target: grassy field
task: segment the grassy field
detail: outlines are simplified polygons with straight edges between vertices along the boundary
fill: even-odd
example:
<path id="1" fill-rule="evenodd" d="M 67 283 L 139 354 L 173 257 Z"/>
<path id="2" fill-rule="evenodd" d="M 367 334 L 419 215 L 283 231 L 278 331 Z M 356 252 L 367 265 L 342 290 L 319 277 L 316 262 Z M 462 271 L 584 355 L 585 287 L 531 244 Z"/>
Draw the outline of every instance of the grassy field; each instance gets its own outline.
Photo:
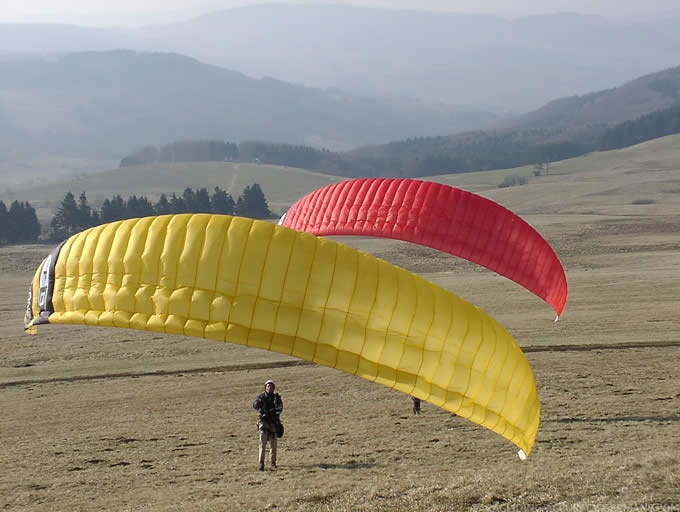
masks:
<path id="1" fill-rule="evenodd" d="M 342 373 L 275 354 L 211 341 L 120 329 L 44 326 L 36 337 L 21 331 L 27 288 L 36 267 L 51 247 L 32 246 L 0 248 L 0 501 L 1 511 L 223 511 L 526 511 L 680 511 L 680 139 L 671 137 L 624 150 L 555 163 L 549 176 L 531 177 L 526 186 L 497 189 L 504 175 L 531 172 L 530 168 L 436 178 L 483 194 L 516 211 L 536 227 L 555 248 L 566 269 L 571 291 L 564 316 L 555 324 L 551 307 L 506 279 L 465 261 L 417 246 L 376 239 L 341 240 L 418 273 L 480 306 L 504 325 L 524 349 L 536 375 L 543 418 L 534 450 L 527 461 L 518 460 L 515 447 L 497 435 L 426 403 L 420 416 L 411 416 L 408 396 Z M 252 401 L 268 377 L 276 380 L 285 402 L 286 435 L 281 441 L 278 471 L 256 471 L 257 442 Z M 270 202 L 286 206 L 296 196 L 325 183 L 302 172 L 298 183 L 272 168 L 257 169 Z M 191 186 L 208 186 L 209 180 L 192 167 Z M 111 182 L 100 190 L 126 195 Z M 213 184 L 228 189 L 229 180 Z"/>

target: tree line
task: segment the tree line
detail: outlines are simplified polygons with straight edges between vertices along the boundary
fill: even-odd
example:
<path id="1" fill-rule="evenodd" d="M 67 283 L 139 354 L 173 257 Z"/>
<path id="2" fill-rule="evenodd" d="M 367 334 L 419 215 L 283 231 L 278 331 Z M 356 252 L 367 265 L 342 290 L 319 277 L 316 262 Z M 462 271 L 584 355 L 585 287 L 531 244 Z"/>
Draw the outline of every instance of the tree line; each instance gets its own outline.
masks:
<path id="1" fill-rule="evenodd" d="M 13 201 L 8 208 L 4 202 L 0 200 L 0 245 L 32 243 L 38 240 L 41 233 L 41 227 L 37 217 L 35 208 L 31 206 L 28 201 Z"/>
<path id="2" fill-rule="evenodd" d="M 593 151 L 625 147 L 655 138 L 680 132 L 680 106 L 675 106 L 612 127 L 602 126 L 590 126 L 584 132 L 567 133 L 558 127 L 552 127 L 478 131 L 448 136 L 414 138 L 340 153 L 304 146 L 275 143 L 247 141 L 238 144 L 214 140 L 178 141 L 159 148 L 146 146 L 123 158 L 120 167 L 160 162 L 217 161 L 253 162 L 294 167 L 351 178 L 356 177 L 419 177 L 517 167 L 542 162 L 550 162 L 580 156 Z"/>
<path id="3" fill-rule="evenodd" d="M 262 163 L 287 166 L 308 169 L 323 169 L 324 172 L 342 174 L 350 169 L 349 164 L 341 154 L 324 149 L 317 149 L 307 146 L 249 141 L 238 144 L 217 140 L 186 140 L 173 142 L 159 148 L 152 146 L 143 146 L 120 160 L 119 168 L 156 163 L 225 161 Z"/>
<path id="4" fill-rule="evenodd" d="M 259 184 L 245 187 L 242 194 L 235 200 L 230 194 L 219 187 L 215 187 L 211 194 L 206 188 L 196 189 L 186 188 L 181 195 L 173 193 L 169 196 L 163 193 L 155 203 L 144 196 L 131 195 L 127 200 L 118 195 L 105 199 L 99 210 L 90 206 L 86 195 L 83 191 L 77 200 L 72 192 L 67 193 L 43 233 L 34 208 L 27 202 L 14 201 L 9 208 L 0 200 L 0 245 L 11 244 L 34 243 L 40 240 L 55 242 L 61 241 L 82 230 L 102 224 L 124 219 L 167 214 L 192 213 L 205 213 L 235 215 L 258 219 L 266 219 L 272 217 L 266 198 Z"/>
<path id="5" fill-rule="evenodd" d="M 617 149 L 637 144 L 649 140 L 673 134 L 680 133 L 680 106 L 675 106 L 670 108 L 651 113 L 634 120 L 625 122 L 610 129 L 600 137 L 599 146 L 603 150 L 613 149 Z"/>

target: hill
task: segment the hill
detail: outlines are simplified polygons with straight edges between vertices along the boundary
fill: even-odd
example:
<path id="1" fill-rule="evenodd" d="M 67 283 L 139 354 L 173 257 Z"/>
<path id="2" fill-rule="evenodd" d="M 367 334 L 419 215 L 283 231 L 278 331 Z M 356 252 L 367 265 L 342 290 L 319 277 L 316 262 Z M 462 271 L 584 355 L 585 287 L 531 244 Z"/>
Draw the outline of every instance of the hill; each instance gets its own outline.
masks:
<path id="1" fill-rule="evenodd" d="M 344 158 L 355 163 L 354 168 L 366 174 L 376 173 L 390 163 L 390 172 L 413 176 L 494 169 L 561 160 L 606 148 L 621 147 L 675 132 L 677 107 L 680 103 L 680 65 L 641 77 L 616 88 L 580 96 L 557 99 L 537 110 L 502 123 L 494 129 L 435 137 L 422 137 L 394 142 L 384 145 L 364 147 L 345 152 Z M 632 129 L 637 132 L 635 137 L 628 136 Z"/>
<path id="2" fill-rule="evenodd" d="M 429 106 L 400 99 L 385 100 L 358 96 L 338 90 L 322 90 L 288 84 L 272 79 L 253 79 L 237 72 L 211 66 L 177 54 L 143 54 L 123 50 L 65 55 L 57 59 L 9 59 L 0 63 L 0 175 L 6 188 L 31 181 L 44 183 L 114 166 L 135 147 L 161 145 L 179 140 L 274 141 L 267 144 L 284 144 L 294 149 L 260 146 L 260 153 L 250 152 L 240 160 L 300 167 L 343 176 L 421 176 L 503 168 L 560 160 L 604 148 L 618 147 L 674 132 L 671 109 L 680 104 L 680 67 L 670 68 L 632 80 L 617 88 L 555 100 L 535 111 L 505 122 L 487 113 L 456 110 L 439 106 Z M 631 122 L 638 123 L 633 138 L 629 135 Z M 662 114 L 636 121 L 657 112 Z M 487 129 L 468 130 L 475 126 Z"/>
<path id="3" fill-rule="evenodd" d="M 298 198 L 325 185 L 344 179 L 339 176 L 317 173 L 289 167 L 249 163 L 221 162 L 202 162 L 198 163 L 160 163 L 116 169 L 84 175 L 65 181 L 0 191 L 0 200 L 8 204 L 15 200 L 23 201 L 28 200 L 36 210 L 41 221 L 46 222 L 51 218 L 67 192 L 77 195 L 85 191 L 89 204 L 98 209 L 103 200 L 119 194 L 125 199 L 132 195 L 145 196 L 155 202 L 162 193 L 180 195 L 185 188 L 206 188 L 209 192 L 218 186 L 235 197 L 241 194 L 245 187 L 257 183 L 261 186 L 273 213 L 281 214 Z M 677 162 L 680 158 L 680 135 L 673 135 L 623 149 L 592 153 L 586 156 L 551 163 L 549 173 L 536 176 L 532 165 L 522 167 L 456 174 L 445 174 L 423 178 L 456 186 L 497 199 L 502 203 L 527 212 L 545 213 L 554 212 L 563 204 L 559 196 L 560 192 L 551 185 L 556 179 L 564 181 L 564 175 L 571 175 L 575 186 L 582 194 L 569 208 L 576 211 L 581 204 L 583 212 L 591 212 L 597 209 L 598 195 L 607 191 L 594 189 L 584 171 L 612 174 L 607 186 L 620 179 L 619 187 L 624 187 L 627 182 L 625 169 L 645 168 L 653 159 L 655 172 L 651 172 L 642 180 L 651 184 L 630 186 L 627 192 L 628 207 L 633 209 L 635 200 L 657 199 L 658 193 L 656 182 L 665 183 L 667 172 L 677 169 Z M 519 177 L 531 186 L 499 187 L 510 177 Z M 671 198 L 678 188 L 672 185 L 661 197 Z M 534 195 L 534 190 L 542 190 L 539 196 Z"/>
<path id="4" fill-rule="evenodd" d="M 492 129 L 435 137 L 416 137 L 381 145 L 366 146 L 343 152 L 333 152 L 306 146 L 267 142 L 243 142 L 237 145 L 216 141 L 186 141 L 167 144 L 160 147 L 148 146 L 121 159 L 120 167 L 157 161 L 231 160 L 244 163 L 255 162 L 303 168 L 333 175 L 351 176 L 422 176 L 495 169 L 535 164 L 539 173 L 544 164 L 602 149 L 623 147 L 679 131 L 680 66 L 636 79 L 618 88 L 578 97 L 557 100 L 536 111 Z M 642 112 L 643 116 L 625 120 Z M 613 124 L 623 119 L 623 123 Z"/>
<path id="5" fill-rule="evenodd" d="M 287 82 L 322 87 L 337 87 L 361 94 L 411 96 L 427 102 L 441 102 L 452 105 L 485 105 L 498 111 L 519 113 L 534 109 L 556 98 L 611 88 L 629 79 L 677 64 L 680 44 L 678 11 L 652 19 L 629 20 L 564 13 L 506 19 L 499 16 L 323 5 L 283 5 L 264 4 L 215 11 L 180 23 L 152 25 L 136 29 L 78 27 L 59 25 L 0 25 L 0 50 L 11 52 L 71 52 L 122 48 L 158 52 L 176 52 L 256 77 L 271 76 Z"/>
<path id="6" fill-rule="evenodd" d="M 209 65 L 178 54 L 142 53 L 122 50 L 71 54 L 53 59 L 43 58 L 0 61 L 0 147 L 33 154 L 73 154 L 117 159 L 138 145 L 164 143 L 178 139 L 221 138 L 234 142 L 257 139 L 341 149 L 423 134 L 453 133 L 485 125 L 497 117 L 481 111 L 428 106 L 418 102 L 396 99 L 379 99 L 351 94 L 337 89 L 324 90 L 290 84 L 272 78 L 252 79 L 241 73 Z"/>
<path id="7" fill-rule="evenodd" d="M 115 169 L 82 175 L 71 179 L 45 184 L 36 183 L 29 186 L 0 191 L 0 199 L 8 205 L 15 200 L 28 200 L 35 208 L 41 221 L 49 220 L 67 192 L 71 192 L 77 196 L 82 192 L 86 193 L 90 205 L 99 208 L 105 199 L 120 195 L 125 199 L 133 195 L 144 196 L 155 202 L 163 193 L 180 195 L 185 188 L 207 188 L 211 193 L 216 186 L 237 198 L 246 186 L 257 183 L 261 186 L 273 213 L 280 214 L 302 195 L 342 178 L 288 167 L 245 163 L 219 162 L 198 163 L 160 163 Z"/>
<path id="8" fill-rule="evenodd" d="M 570 134 L 589 133 L 603 126 L 610 126 L 622 123 L 656 111 L 680 104 L 680 66 L 676 66 L 628 81 L 621 86 L 580 96 L 570 96 L 552 101 L 538 109 L 513 120 L 510 124 L 514 129 L 547 130 L 555 133 Z"/>

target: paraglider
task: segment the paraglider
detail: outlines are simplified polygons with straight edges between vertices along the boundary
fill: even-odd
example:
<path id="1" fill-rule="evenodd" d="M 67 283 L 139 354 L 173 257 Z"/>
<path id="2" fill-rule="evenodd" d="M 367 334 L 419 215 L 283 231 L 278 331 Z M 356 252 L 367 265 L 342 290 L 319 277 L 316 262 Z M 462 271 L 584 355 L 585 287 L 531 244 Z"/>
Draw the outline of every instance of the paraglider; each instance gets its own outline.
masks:
<path id="1" fill-rule="evenodd" d="M 534 376 L 528 361 L 514 339 L 496 320 L 456 295 L 412 273 L 343 244 L 262 221 L 222 215 L 184 214 L 124 220 L 98 226 L 69 237 L 40 264 L 31 283 L 24 327 L 29 331 L 41 324 L 79 324 L 147 330 L 230 342 L 282 353 L 343 371 L 422 399 L 496 432 L 519 447 L 521 455 L 531 453 L 539 423 L 540 409 Z"/>
<path id="2" fill-rule="evenodd" d="M 559 318 L 564 309 L 567 297 L 567 282 L 564 270 L 553 249 L 532 226 L 508 209 L 482 196 L 440 183 L 409 179 L 379 178 L 362 178 L 335 183 L 314 191 L 295 202 L 279 221 L 281 225 L 320 236 L 345 235 L 392 238 L 431 247 L 479 264 L 520 284 L 552 306 Z"/>

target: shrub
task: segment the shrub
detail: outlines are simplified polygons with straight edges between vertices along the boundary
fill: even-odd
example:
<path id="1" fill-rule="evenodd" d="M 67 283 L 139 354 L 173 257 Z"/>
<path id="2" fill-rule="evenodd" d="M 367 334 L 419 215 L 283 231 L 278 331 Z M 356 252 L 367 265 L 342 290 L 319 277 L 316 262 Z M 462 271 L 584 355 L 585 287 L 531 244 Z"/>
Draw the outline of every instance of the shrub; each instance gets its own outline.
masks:
<path id="1" fill-rule="evenodd" d="M 528 182 L 528 178 L 524 176 L 516 176 L 506 176 L 503 180 L 498 186 L 498 188 L 505 188 L 513 186 L 522 185 L 526 184 Z"/>

